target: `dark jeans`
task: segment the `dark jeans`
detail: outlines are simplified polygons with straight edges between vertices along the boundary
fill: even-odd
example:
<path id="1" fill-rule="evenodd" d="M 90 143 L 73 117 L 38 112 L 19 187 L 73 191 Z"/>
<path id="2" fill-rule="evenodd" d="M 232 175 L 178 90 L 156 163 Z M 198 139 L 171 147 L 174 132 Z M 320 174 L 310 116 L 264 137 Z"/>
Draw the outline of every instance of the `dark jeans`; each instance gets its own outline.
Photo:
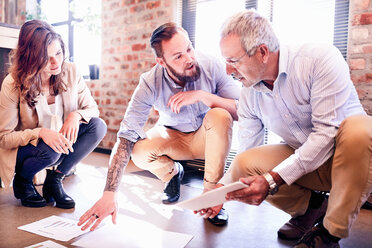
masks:
<path id="1" fill-rule="evenodd" d="M 107 128 L 105 122 L 99 118 L 92 118 L 88 124 L 80 124 L 77 141 L 73 145 L 74 152 L 70 152 L 68 155 L 56 153 L 52 148 L 45 144 L 41 139 L 36 147 L 30 144 L 19 147 L 17 155 L 16 166 L 16 173 L 19 173 L 24 179 L 32 180 L 35 174 L 45 168 L 53 166 L 58 166 L 57 169 L 66 175 L 77 163 L 95 149 L 106 133 Z"/>

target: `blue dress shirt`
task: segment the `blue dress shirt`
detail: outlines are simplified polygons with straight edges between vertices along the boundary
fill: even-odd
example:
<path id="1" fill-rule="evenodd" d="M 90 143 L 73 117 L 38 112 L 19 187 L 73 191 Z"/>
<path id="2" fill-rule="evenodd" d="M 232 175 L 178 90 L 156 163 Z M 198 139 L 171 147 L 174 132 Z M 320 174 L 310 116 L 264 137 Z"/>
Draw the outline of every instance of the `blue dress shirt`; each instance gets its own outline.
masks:
<path id="1" fill-rule="evenodd" d="M 139 83 L 132 96 L 123 119 L 118 133 L 118 137 L 122 137 L 133 142 L 146 137 L 143 127 L 147 119 L 152 106 L 159 112 L 159 119 L 157 124 L 183 132 L 192 132 L 197 130 L 201 126 L 204 116 L 211 109 L 200 101 L 194 104 L 183 106 L 178 114 L 175 113 L 167 106 L 169 98 L 180 91 L 185 91 L 202 90 L 226 98 L 238 100 L 240 93 L 241 85 L 226 74 L 224 64 L 215 58 L 198 53 L 196 53 L 196 59 L 200 66 L 201 72 L 200 78 L 196 81 L 187 83 L 183 88 L 174 82 L 163 67 L 157 64 L 149 71 L 141 75 Z"/>

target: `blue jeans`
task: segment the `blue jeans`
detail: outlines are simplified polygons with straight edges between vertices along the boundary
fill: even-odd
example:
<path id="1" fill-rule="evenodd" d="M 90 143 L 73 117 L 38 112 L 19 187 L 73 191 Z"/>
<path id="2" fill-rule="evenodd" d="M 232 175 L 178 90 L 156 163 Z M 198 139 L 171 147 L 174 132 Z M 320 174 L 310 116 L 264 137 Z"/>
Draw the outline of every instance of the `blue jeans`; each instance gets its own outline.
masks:
<path id="1" fill-rule="evenodd" d="M 66 175 L 77 163 L 95 149 L 106 133 L 107 128 L 105 122 L 99 118 L 91 118 L 88 124 L 80 124 L 77 141 L 73 145 L 74 152 L 70 152 L 68 155 L 57 153 L 42 140 L 41 139 L 36 147 L 30 144 L 24 146 L 20 146 L 18 150 L 15 171 L 21 175 L 24 179 L 32 180 L 35 174 L 45 168 L 53 166 L 58 166 L 57 169 Z"/>

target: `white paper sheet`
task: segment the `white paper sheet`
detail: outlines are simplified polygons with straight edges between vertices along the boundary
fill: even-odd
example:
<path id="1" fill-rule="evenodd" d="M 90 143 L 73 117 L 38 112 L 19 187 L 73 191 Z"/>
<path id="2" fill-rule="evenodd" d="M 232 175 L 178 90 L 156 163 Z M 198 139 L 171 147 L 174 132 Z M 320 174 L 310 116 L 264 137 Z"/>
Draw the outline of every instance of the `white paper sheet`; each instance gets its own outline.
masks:
<path id="1" fill-rule="evenodd" d="M 85 233 L 89 231 L 89 229 L 84 231 L 81 230 L 81 227 L 77 226 L 78 221 L 73 220 L 53 215 L 44 219 L 22 226 L 18 227 L 18 229 L 26 231 L 43 236 L 57 240 L 64 241 L 68 241 L 73 238 Z"/>
<path id="2" fill-rule="evenodd" d="M 192 235 L 166 231 L 160 229 L 150 223 L 132 218 L 128 216 L 119 215 L 117 224 L 108 224 L 79 238 L 76 242 L 72 243 L 72 245 L 81 247 L 98 248 L 106 247 L 115 248 L 129 247 L 132 248 L 181 248 L 186 246 L 193 237 Z"/>
<path id="3" fill-rule="evenodd" d="M 46 240 L 48 241 L 41 242 L 30 246 L 24 247 L 27 248 L 66 248 L 68 247 L 59 244 L 50 240 Z"/>
<path id="4" fill-rule="evenodd" d="M 210 207 L 216 206 L 226 202 L 226 201 L 225 197 L 227 193 L 247 187 L 249 186 L 239 181 L 228 185 L 215 189 L 209 191 L 205 193 L 190 199 L 180 202 L 176 204 L 175 205 L 182 208 L 193 210 L 199 210 Z"/>

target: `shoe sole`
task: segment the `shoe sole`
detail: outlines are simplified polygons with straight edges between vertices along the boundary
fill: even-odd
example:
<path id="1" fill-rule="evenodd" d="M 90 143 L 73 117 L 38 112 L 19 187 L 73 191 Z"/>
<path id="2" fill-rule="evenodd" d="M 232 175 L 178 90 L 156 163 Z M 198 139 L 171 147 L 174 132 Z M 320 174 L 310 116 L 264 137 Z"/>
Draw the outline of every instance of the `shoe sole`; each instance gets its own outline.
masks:
<path id="1" fill-rule="evenodd" d="M 304 235 L 306 231 L 302 233 L 300 237 L 289 237 L 282 233 L 278 231 L 277 234 L 280 239 L 287 240 L 299 240 Z M 323 221 L 325 214 L 324 215 L 317 219 L 314 225 L 315 225 Z"/>

